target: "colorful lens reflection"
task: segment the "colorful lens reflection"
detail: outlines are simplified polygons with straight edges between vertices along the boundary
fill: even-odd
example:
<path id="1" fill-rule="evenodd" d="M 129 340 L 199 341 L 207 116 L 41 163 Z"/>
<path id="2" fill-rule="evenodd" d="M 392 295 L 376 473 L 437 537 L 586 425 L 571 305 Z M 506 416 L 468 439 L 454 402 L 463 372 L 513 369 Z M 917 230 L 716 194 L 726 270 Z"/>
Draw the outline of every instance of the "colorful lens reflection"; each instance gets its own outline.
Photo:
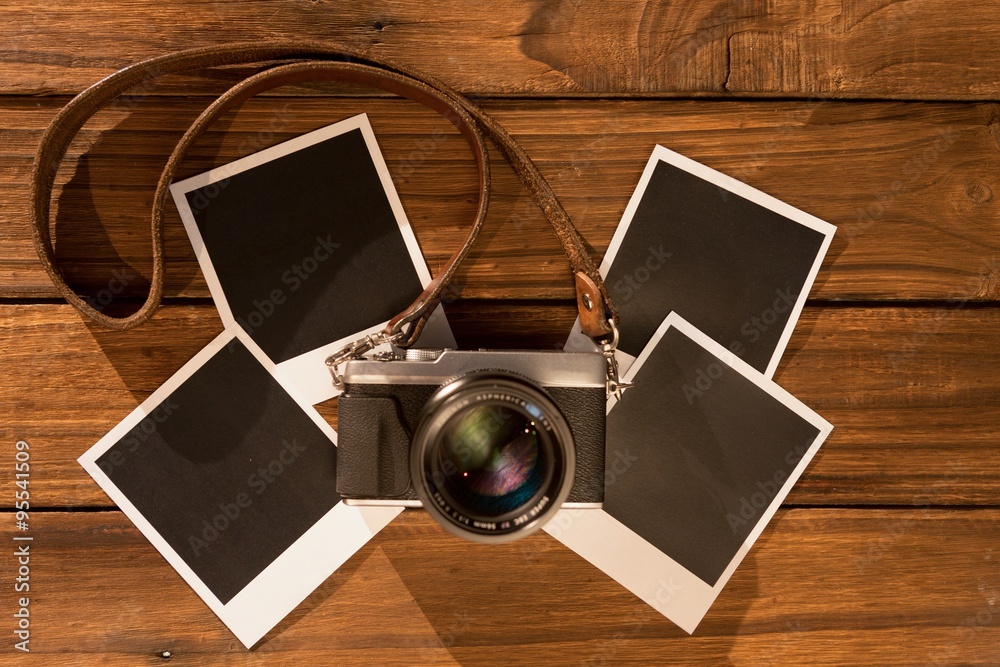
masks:
<path id="1" fill-rule="evenodd" d="M 441 489 L 453 502 L 469 513 L 483 517 L 497 517 L 513 511 L 532 500 L 545 482 L 548 465 L 542 440 L 549 437 L 536 423 L 535 417 L 509 404 L 476 404 L 456 414 L 444 428 L 439 443 L 436 467 L 444 483 Z"/>

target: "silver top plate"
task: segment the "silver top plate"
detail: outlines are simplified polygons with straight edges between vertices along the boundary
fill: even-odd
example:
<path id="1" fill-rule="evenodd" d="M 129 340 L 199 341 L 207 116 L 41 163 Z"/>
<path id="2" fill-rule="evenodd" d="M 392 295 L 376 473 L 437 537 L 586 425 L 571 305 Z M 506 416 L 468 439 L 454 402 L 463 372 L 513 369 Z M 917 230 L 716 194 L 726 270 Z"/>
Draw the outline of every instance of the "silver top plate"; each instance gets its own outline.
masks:
<path id="1" fill-rule="evenodd" d="M 434 385 L 456 376 L 479 370 L 504 370 L 524 376 L 545 387 L 606 387 L 606 363 L 602 354 L 587 352 L 497 350 L 466 351 L 462 350 L 444 350 L 437 359 L 416 361 L 410 360 L 379 361 L 363 359 L 346 362 L 343 378 L 346 384 L 385 384 L 394 385 L 409 384 Z"/>

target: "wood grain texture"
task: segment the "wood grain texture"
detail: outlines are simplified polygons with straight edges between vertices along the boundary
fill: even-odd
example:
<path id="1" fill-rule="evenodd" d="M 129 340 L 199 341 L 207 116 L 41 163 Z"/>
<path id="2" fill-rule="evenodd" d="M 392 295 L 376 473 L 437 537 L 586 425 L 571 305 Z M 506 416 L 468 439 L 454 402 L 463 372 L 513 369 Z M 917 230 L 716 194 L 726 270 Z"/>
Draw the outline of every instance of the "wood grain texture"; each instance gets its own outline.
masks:
<path id="1" fill-rule="evenodd" d="M 122 66 L 165 52 L 213 43 L 279 38 L 341 41 L 378 56 L 416 65 L 469 93 L 495 95 L 635 94 L 676 95 L 770 95 L 942 99 L 996 99 L 1000 88 L 997 4 L 967 0 L 878 0 L 862 3 L 825 0 L 803 3 L 792 0 L 619 0 L 610 4 L 601 0 L 502 0 L 490 3 L 428 3 L 415 0 L 380 0 L 369 3 L 217 0 L 211 3 L 108 0 L 50 3 L 32 0 L 0 6 L 4 37 L 0 62 L 0 93 L 28 95 L 76 92 Z M 219 75 L 180 78 L 163 89 L 181 94 L 217 90 Z"/>
<path id="2" fill-rule="evenodd" d="M 837 427 L 787 499 L 792 504 L 852 504 L 945 505 L 1000 504 L 1000 309 L 807 308 L 789 345 L 775 380 Z M 0 420 L 7 436 L 0 444 L 0 458 L 13 458 L 13 444 L 18 438 L 31 442 L 38 470 L 32 479 L 32 499 L 42 506 L 109 506 L 109 501 L 75 460 L 222 330 L 221 324 L 210 306 L 173 306 L 162 309 L 150 324 L 129 332 L 107 332 L 88 325 L 68 306 L 0 306 L 0 367 L 17 369 L 0 380 Z M 449 317 L 461 347 L 559 347 L 576 316 L 572 305 L 522 305 L 499 302 L 458 303 L 449 306 Z M 0 476 L 2 505 L 11 507 L 14 479 Z M 336 424 L 335 401 L 321 406 L 323 417 Z"/>
<path id="3" fill-rule="evenodd" d="M 57 665 L 609 665 L 1000 665 L 1000 16 L 996 0 L 811 0 L 500 0 L 486 4 L 388 0 L 360 3 L 294 0 L 65 0 L 20 0 L 0 4 L 0 461 L 12 462 L 17 438 L 31 442 L 31 655 L 0 641 L 0 664 Z M 688 636 L 600 572 L 544 534 L 497 548 L 449 537 L 421 511 L 407 511 L 339 570 L 253 650 L 247 652 L 84 472 L 75 460 L 222 329 L 187 239 L 172 209 L 167 223 L 168 305 L 145 327 L 123 334 L 100 330 L 60 303 L 31 246 L 27 206 L 30 165 L 42 131 L 69 96 L 128 63 L 182 48 L 268 38 L 335 40 L 428 72 L 470 94 L 523 143 L 599 257 L 604 252 L 654 144 L 661 143 L 837 225 L 839 230 L 775 379 L 837 426 L 693 637 Z M 178 138 L 209 100 L 254 69 L 238 67 L 163 78 L 110 106 L 79 135 L 57 179 L 53 227 L 59 256 L 75 286 L 113 310 L 134 308 L 149 276 L 148 206 L 160 168 Z M 194 147 L 184 177 L 362 111 L 367 112 L 433 274 L 457 246 L 474 211 L 475 169 L 467 149 L 447 123 L 416 105 L 356 87 L 317 85 L 286 88 L 247 104 Z M 448 316 L 463 347 L 559 347 L 574 317 L 571 284 L 559 248 L 520 186 L 495 155 L 495 193 L 483 242 L 459 276 Z M 0 474 L 0 538 L 12 545 L 14 478 Z M 12 614 L 14 555 L 0 555 L 0 609 Z M 334 400 L 318 407 L 335 424 Z"/>
<path id="4" fill-rule="evenodd" d="M 549 181 L 598 257 L 604 252 L 655 144 L 660 143 L 840 226 L 812 295 L 824 299 L 1000 299 L 1000 113 L 993 105 L 897 103 L 771 102 L 706 104 L 688 101 L 520 101 L 484 103 L 521 143 Z M 83 294 L 103 299 L 116 275 L 130 278 L 121 296 L 143 295 L 149 277 L 148 207 L 160 170 L 178 137 L 208 101 L 148 99 L 125 102 L 103 113 L 77 140 L 59 175 L 52 226 L 59 258 L 73 285 Z M 469 149 L 447 122 L 413 103 L 384 99 L 284 99 L 252 101 L 194 147 L 181 176 L 191 175 L 351 115 L 367 112 L 432 273 L 436 273 L 463 239 L 474 212 L 475 171 Z M 478 247 L 456 280 L 463 296 L 497 298 L 573 298 L 572 283 L 556 239 L 509 168 L 497 156 L 490 217 Z M 39 135 L 64 100 L 0 100 L 0 215 L 0 297 L 57 297 L 37 258 L 29 237 L 27 180 Z M 208 296 L 207 290 L 174 207 L 169 202 L 166 227 L 167 295 Z"/>
<path id="5" fill-rule="evenodd" d="M 170 651 L 169 664 L 478 665 L 804 665 L 887 664 L 905 666 L 946 664 L 995 665 L 1000 636 L 1000 560 L 997 553 L 998 510 L 924 510 L 870 511 L 826 509 L 781 511 L 749 554 L 694 635 L 690 637 L 549 536 L 542 533 L 510 545 L 479 546 L 448 535 L 421 511 L 406 511 L 338 571 L 250 653 L 245 650 L 125 517 L 117 512 L 36 514 L 32 523 L 40 538 L 31 545 L 32 654 L 17 657 L 17 664 L 70 665 L 93 664 L 122 665 L 163 664 L 162 652 Z M 6 641 L 0 648 L 5 663 L 14 664 L 13 647 Z M 0 604 L 13 609 L 13 592 L 4 586 Z M 0 534 L 10 543 L 11 534 L 5 525 Z"/>

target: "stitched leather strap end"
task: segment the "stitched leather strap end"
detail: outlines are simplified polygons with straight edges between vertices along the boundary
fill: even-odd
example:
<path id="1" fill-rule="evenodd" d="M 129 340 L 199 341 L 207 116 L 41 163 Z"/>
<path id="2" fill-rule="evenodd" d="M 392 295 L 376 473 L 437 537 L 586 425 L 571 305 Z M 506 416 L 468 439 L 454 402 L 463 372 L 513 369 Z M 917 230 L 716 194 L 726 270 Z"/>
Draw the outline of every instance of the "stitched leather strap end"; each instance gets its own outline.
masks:
<path id="1" fill-rule="evenodd" d="M 606 310 L 604 297 L 595 282 L 585 273 L 581 271 L 574 274 L 578 309 L 580 315 L 581 327 L 584 334 L 596 340 L 612 334 L 612 329 L 609 322 L 615 316 Z"/>

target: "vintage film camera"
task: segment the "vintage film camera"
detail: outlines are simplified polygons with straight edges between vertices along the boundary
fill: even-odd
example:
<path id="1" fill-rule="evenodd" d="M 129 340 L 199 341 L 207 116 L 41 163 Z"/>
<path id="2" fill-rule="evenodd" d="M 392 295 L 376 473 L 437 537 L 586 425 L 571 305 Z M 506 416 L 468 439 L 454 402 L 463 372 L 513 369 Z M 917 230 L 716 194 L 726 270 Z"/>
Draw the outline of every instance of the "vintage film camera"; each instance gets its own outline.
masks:
<path id="1" fill-rule="evenodd" d="M 561 506 L 600 507 L 603 500 L 607 366 L 602 354 L 547 351 L 474 351 L 413 349 L 402 353 L 383 353 L 372 358 L 347 361 L 343 375 L 344 392 L 339 399 L 337 489 L 348 504 L 423 507 L 444 527 L 455 535 L 482 542 L 506 542 L 536 532 Z"/>

